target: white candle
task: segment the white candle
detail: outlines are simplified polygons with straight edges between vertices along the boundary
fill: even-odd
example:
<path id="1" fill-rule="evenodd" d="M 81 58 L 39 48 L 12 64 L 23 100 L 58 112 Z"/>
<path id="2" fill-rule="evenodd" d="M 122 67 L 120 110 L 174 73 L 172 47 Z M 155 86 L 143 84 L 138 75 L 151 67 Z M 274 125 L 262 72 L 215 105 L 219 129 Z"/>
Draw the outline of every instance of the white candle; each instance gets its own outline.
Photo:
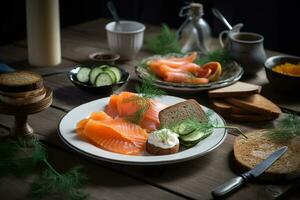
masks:
<path id="1" fill-rule="evenodd" d="M 27 31 L 28 49 L 28 53 L 29 63 L 33 65 L 40 66 L 53 66 L 58 65 L 61 61 L 61 53 L 60 36 L 59 13 L 59 4 L 58 0 L 26 0 Z"/>

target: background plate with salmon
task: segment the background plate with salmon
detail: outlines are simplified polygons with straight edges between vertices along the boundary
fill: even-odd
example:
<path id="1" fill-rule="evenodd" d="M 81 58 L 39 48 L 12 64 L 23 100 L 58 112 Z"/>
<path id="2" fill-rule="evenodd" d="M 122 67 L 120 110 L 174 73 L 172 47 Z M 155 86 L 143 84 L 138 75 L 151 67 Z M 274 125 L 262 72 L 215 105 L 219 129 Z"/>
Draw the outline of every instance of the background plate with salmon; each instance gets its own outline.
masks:
<path id="1" fill-rule="evenodd" d="M 226 129 L 215 129 L 211 135 L 202 141 L 192 148 L 186 149 L 174 154 L 160 156 L 156 156 L 150 155 L 145 152 L 144 154 L 139 156 L 127 155 L 119 154 L 104 150 L 89 143 L 79 138 L 76 134 L 75 130 L 77 122 L 84 118 L 89 116 L 92 112 L 104 110 L 109 101 L 109 97 L 104 98 L 83 104 L 75 108 L 65 115 L 60 122 L 58 129 L 59 135 L 64 142 L 70 147 L 76 151 L 84 155 L 97 159 L 115 163 L 135 165 L 157 165 L 181 162 L 197 158 L 211 151 L 219 146 L 224 140 L 227 134 Z M 157 99 L 162 103 L 168 105 L 172 105 L 181 102 L 186 100 L 181 98 L 170 96 L 164 96 Z M 212 111 L 209 111 L 213 113 L 211 116 L 212 120 L 217 122 L 220 126 L 225 125 L 225 121 L 216 113 Z M 204 111 L 208 112 L 210 109 L 203 107 Z"/>
<path id="2" fill-rule="evenodd" d="M 155 55 L 142 60 L 136 67 L 136 73 L 140 79 L 147 77 L 154 77 L 154 84 L 158 87 L 168 91 L 177 92 L 187 92 L 192 93 L 207 90 L 224 87 L 233 84 L 241 78 L 243 74 L 243 68 L 239 64 L 234 61 L 226 63 L 222 65 L 222 73 L 219 80 L 211 82 L 204 84 L 200 84 L 178 83 L 174 83 L 165 81 L 153 75 L 151 71 L 147 66 L 148 61 L 159 59 L 164 59 L 172 57 L 185 57 L 185 54 L 180 54 L 172 53 L 163 56 L 159 55 Z M 197 56 L 201 59 L 201 54 Z"/>

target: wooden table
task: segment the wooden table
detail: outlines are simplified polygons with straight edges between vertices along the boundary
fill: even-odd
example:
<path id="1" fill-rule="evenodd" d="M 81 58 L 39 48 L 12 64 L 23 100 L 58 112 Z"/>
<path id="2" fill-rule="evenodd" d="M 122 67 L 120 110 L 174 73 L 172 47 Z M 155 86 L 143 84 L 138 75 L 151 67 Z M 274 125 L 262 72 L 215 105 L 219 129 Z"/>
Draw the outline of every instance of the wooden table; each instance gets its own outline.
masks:
<path id="1" fill-rule="evenodd" d="M 231 168 L 232 156 L 232 145 L 236 136 L 229 134 L 221 146 L 203 157 L 190 161 L 177 164 L 155 167 L 130 166 L 113 164 L 89 159 L 71 150 L 58 138 L 57 129 L 58 122 L 69 110 L 85 102 L 101 98 L 103 96 L 86 93 L 77 88 L 67 79 L 66 72 L 75 65 L 89 61 L 88 56 L 92 52 L 108 50 L 104 26 L 108 20 L 101 19 L 74 26 L 62 30 L 62 53 L 63 59 L 61 65 L 54 67 L 36 67 L 28 65 L 26 41 L 20 41 L 0 47 L 0 60 L 18 69 L 32 70 L 43 75 L 45 84 L 54 90 L 54 100 L 52 106 L 47 110 L 29 117 L 29 122 L 35 130 L 37 135 L 47 146 L 50 160 L 56 168 L 63 171 L 78 163 L 84 166 L 89 178 L 89 182 L 82 189 L 89 193 L 89 199 L 207 199 L 211 199 L 210 193 L 213 188 L 236 175 Z M 255 77 L 244 79 L 246 81 L 258 84 L 263 86 L 263 94 L 285 109 L 300 113 L 300 103 L 299 98 L 280 95 L 269 87 L 263 70 Z M 1 199 L 23 199 L 28 191 L 31 178 L 19 179 L 12 176 L 0 177 L 0 189 Z M 270 189 L 271 183 L 251 183 L 234 194 L 228 199 L 271 199 L 266 197 L 266 190 Z M 137 78 L 134 72 L 134 65 L 140 59 L 152 55 L 144 47 L 135 60 L 118 64 L 130 72 L 131 80 L 127 86 L 120 89 L 133 91 Z M 0 114 L 0 135 L 7 134 L 13 122 L 12 117 Z M 264 127 L 270 124 L 260 123 L 248 123 L 238 124 L 227 122 L 238 126 L 244 130 L 251 130 Z M 208 107 L 206 92 L 191 96 Z M 159 32 L 159 27 L 147 26 L 145 38 L 152 36 Z M 291 199 L 299 199 L 300 193 L 293 193 Z M 213 41 L 211 47 L 216 48 L 216 41 Z M 267 55 L 273 55 L 278 53 L 269 51 Z M 287 183 L 278 187 L 288 187 Z"/>

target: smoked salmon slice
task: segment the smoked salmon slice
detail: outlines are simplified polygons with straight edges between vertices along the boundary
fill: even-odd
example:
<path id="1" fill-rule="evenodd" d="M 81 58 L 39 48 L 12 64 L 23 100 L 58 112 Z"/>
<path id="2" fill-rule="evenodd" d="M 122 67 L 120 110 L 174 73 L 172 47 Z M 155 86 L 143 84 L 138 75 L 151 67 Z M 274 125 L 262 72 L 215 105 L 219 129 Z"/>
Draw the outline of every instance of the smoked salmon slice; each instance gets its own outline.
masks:
<path id="1" fill-rule="evenodd" d="M 144 100 L 136 94 L 135 93 L 127 92 L 123 92 L 118 95 L 114 95 L 110 96 L 114 98 L 114 100 L 110 100 L 107 106 L 106 107 L 105 112 L 113 118 L 125 118 L 125 119 L 132 116 L 139 110 L 146 106 L 149 106 L 146 111 L 142 117 L 140 122 L 139 124 L 140 126 L 148 131 L 152 131 L 157 129 L 159 126 L 159 112 L 167 106 L 165 105 L 153 100 L 147 100 L 147 102 L 140 103 Z"/>
<path id="2" fill-rule="evenodd" d="M 131 123 L 121 118 L 115 119 L 112 118 L 103 112 L 96 112 L 92 113 L 90 117 L 82 120 L 77 123 L 76 130 L 78 136 L 87 140 L 97 146 L 104 149 L 112 152 L 124 154 L 129 155 L 137 155 L 141 153 L 144 149 L 145 144 L 147 140 L 148 135 L 146 131 L 139 126 Z"/>

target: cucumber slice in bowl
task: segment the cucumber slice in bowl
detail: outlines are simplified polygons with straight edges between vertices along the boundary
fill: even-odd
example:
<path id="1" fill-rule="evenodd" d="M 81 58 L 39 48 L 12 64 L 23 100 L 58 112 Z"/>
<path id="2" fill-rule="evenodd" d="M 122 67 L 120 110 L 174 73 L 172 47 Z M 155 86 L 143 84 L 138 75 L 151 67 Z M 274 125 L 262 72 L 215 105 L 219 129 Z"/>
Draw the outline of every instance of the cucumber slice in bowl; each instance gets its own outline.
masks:
<path id="1" fill-rule="evenodd" d="M 111 85 L 115 82 L 114 81 L 111 77 L 111 76 L 108 72 L 104 71 L 105 72 L 101 72 L 96 78 L 95 82 L 95 86 L 99 87 L 102 86 L 106 86 Z"/>
<path id="2" fill-rule="evenodd" d="M 116 79 L 117 81 L 117 79 L 115 75 L 112 71 L 105 69 L 104 72 L 106 72 L 111 78 L 113 82 L 112 84 L 117 83 Z"/>
<path id="3" fill-rule="evenodd" d="M 100 67 L 96 67 L 92 69 L 89 76 L 90 82 L 91 84 L 95 84 L 96 79 L 98 75 L 102 72 L 103 72 L 103 69 Z"/>
<path id="4" fill-rule="evenodd" d="M 120 87 L 122 86 L 129 80 L 130 76 L 128 72 L 123 69 L 118 67 L 119 66 L 112 66 L 109 68 L 113 67 L 119 69 L 121 73 L 121 80 L 118 82 L 113 81 L 116 79 L 117 80 L 116 76 L 111 70 L 107 71 L 103 69 L 108 68 L 108 65 L 100 65 L 95 66 L 91 65 L 90 66 L 84 65 L 78 65 L 69 71 L 67 75 L 70 81 L 76 86 L 82 90 L 86 92 L 95 93 L 103 95 L 108 95 L 112 93 Z M 104 70 L 102 72 L 98 69 L 97 70 L 98 72 L 93 72 L 97 74 L 99 72 L 100 72 L 95 78 L 94 83 L 93 85 L 90 80 L 88 82 L 81 82 L 77 79 L 77 75 L 81 68 L 91 68 L 91 69 L 90 73 L 85 73 L 90 75 L 89 76 L 89 80 L 92 76 L 91 72 L 96 68 L 102 68 L 100 69 Z M 99 75 L 104 72 L 107 74 L 105 76 L 101 75 L 102 78 L 98 80 L 97 86 L 96 83 L 96 79 Z M 107 79 L 107 75 L 111 77 Z"/>
<path id="5" fill-rule="evenodd" d="M 89 82 L 89 75 L 91 71 L 91 69 L 87 67 L 81 67 L 78 72 L 76 76 L 77 80 L 83 83 L 85 83 Z"/>
<path id="6" fill-rule="evenodd" d="M 109 71 L 113 72 L 116 78 L 116 82 L 119 82 L 120 81 L 122 77 L 122 73 L 120 69 L 116 67 L 109 67 L 104 69 L 105 71 Z"/>

